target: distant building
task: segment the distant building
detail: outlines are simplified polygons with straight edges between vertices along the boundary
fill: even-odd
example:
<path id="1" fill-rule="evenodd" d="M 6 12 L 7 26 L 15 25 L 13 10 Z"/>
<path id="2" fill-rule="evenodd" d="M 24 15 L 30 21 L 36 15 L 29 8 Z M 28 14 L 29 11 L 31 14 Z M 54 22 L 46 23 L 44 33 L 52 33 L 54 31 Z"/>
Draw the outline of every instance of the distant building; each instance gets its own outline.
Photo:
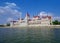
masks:
<path id="1" fill-rule="evenodd" d="M 51 20 L 52 20 L 51 16 L 42 16 L 41 23 L 41 25 L 51 25 Z"/>
<path id="2" fill-rule="evenodd" d="M 12 26 L 21 26 L 34 25 L 39 25 L 37 24 L 42 25 L 51 25 L 52 23 L 52 17 L 47 15 L 48 16 L 41 16 L 43 17 L 37 16 L 33 16 L 32 20 L 31 18 L 30 20 L 30 15 L 27 13 L 25 17 L 25 19 L 21 19 L 21 18 L 17 20 L 19 21 L 11 21 L 10 24 Z"/>

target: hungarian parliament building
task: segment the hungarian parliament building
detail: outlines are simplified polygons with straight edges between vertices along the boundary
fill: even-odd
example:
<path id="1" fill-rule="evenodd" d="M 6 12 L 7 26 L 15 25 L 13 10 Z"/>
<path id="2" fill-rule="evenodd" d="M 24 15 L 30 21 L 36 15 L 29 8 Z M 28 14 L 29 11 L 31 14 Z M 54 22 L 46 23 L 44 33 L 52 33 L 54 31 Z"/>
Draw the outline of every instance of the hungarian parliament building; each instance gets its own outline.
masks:
<path id="1" fill-rule="evenodd" d="M 52 23 L 52 16 L 47 15 L 43 16 L 45 15 L 39 16 L 34 16 L 31 18 L 30 19 L 30 15 L 27 13 L 24 19 L 21 19 L 21 18 L 16 21 L 17 20 L 13 21 L 15 20 L 10 21 L 10 26 L 22 26 L 35 25 L 43 25 L 41 26 L 46 25 L 51 25 Z"/>

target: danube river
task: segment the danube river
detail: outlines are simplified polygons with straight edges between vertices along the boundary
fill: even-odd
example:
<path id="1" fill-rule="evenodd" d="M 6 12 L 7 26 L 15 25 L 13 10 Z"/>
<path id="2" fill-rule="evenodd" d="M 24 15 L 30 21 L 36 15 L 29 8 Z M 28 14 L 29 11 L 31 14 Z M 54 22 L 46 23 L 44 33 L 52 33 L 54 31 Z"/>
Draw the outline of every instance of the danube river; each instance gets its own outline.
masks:
<path id="1" fill-rule="evenodd" d="M 30 28 L 26 27 L 28 28 L 0 28 L 0 43 L 60 43 L 60 28 Z"/>

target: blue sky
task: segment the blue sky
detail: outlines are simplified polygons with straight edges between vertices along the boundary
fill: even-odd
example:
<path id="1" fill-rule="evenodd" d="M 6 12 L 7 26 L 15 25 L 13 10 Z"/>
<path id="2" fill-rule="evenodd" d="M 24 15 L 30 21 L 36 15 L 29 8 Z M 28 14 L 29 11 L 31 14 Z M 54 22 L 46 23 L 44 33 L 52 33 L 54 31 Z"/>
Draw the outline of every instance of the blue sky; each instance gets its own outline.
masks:
<path id="1" fill-rule="evenodd" d="M 41 12 L 43 11 L 46 12 L 50 13 L 54 16 L 60 16 L 60 0 L 0 0 L 0 24 L 6 23 L 8 21 L 12 19 L 16 19 L 15 20 L 20 17 L 20 13 L 21 14 L 23 19 L 25 15 L 27 12 L 31 15 L 32 18 L 33 15 L 37 15 Z"/>

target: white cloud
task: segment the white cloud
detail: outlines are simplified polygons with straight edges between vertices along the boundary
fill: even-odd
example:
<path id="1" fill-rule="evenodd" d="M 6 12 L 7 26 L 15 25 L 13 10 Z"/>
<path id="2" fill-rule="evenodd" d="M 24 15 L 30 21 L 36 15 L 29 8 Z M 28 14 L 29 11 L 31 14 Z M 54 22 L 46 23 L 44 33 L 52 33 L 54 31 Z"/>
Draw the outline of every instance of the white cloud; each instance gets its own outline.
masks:
<path id="1" fill-rule="evenodd" d="M 40 11 L 40 16 L 46 16 L 48 14 L 46 12 L 42 11 L 41 13 Z"/>
<path id="2" fill-rule="evenodd" d="M 6 2 L 6 5 L 9 7 L 15 7 L 18 6 L 14 3 L 10 3 Z"/>
<path id="3" fill-rule="evenodd" d="M 60 17 L 58 16 L 54 17 L 53 16 L 53 21 L 56 20 L 60 21 Z"/>
<path id="4" fill-rule="evenodd" d="M 55 14 L 48 12 L 49 17 L 50 16 L 53 16 Z"/>
<path id="5" fill-rule="evenodd" d="M 16 9 L 13 8 L 17 7 L 15 3 L 7 3 L 7 5 L 3 7 L 1 5 L 0 8 L 0 14 L 5 14 L 5 13 L 9 14 L 7 13 L 15 14 L 20 13 L 18 14 L 22 13 L 20 12 Z"/>
<path id="6" fill-rule="evenodd" d="M 52 16 L 54 14 L 47 12 L 43 11 L 38 14 L 41 16 L 48 16 L 46 15 Z"/>
<path id="7" fill-rule="evenodd" d="M 0 15 L 5 15 L 10 17 L 11 15 L 11 17 L 15 16 L 16 17 L 20 15 L 21 14 L 20 10 L 19 12 L 17 8 L 16 10 L 16 6 L 18 8 L 16 4 L 14 3 L 8 3 L 8 2 L 4 4 L 7 4 L 3 7 L 4 6 L 0 6 Z"/>
<path id="8" fill-rule="evenodd" d="M 13 18 L 8 18 L 7 21 L 8 22 L 13 20 Z"/>

